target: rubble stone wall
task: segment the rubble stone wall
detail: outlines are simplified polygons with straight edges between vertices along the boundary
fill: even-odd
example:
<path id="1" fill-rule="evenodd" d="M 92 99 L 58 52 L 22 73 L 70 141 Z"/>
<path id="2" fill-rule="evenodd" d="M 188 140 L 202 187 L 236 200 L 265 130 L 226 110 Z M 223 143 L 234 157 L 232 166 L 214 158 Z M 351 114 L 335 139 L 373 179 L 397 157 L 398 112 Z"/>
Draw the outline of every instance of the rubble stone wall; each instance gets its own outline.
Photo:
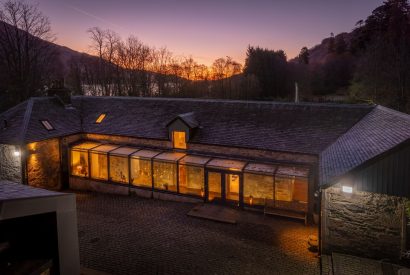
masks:
<path id="1" fill-rule="evenodd" d="M 338 252 L 358 255 L 364 257 L 380 259 L 386 258 L 398 260 L 399 259 L 405 240 L 405 199 L 381 194 L 355 191 L 352 194 L 342 193 L 340 186 L 324 189 L 322 203 L 322 248 L 324 253 Z"/>
<path id="2" fill-rule="evenodd" d="M 17 148 L 13 145 L 0 144 L 0 180 L 7 180 L 20 183 L 22 182 L 21 157 L 19 156 L 15 156 L 14 153 Z"/>
<path id="3" fill-rule="evenodd" d="M 60 152 L 60 148 L 59 139 L 56 138 L 38 142 L 31 143 L 27 145 L 28 156 L 27 157 L 27 167 L 28 185 L 38 187 L 54 190 L 61 190 L 61 175 Z"/>

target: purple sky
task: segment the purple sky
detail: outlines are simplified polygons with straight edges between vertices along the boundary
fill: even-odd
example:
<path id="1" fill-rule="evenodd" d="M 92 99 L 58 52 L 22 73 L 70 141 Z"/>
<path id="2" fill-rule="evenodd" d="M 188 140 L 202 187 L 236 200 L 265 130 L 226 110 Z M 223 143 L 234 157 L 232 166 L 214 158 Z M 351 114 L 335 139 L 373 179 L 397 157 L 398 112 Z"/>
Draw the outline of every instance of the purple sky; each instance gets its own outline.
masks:
<path id="1" fill-rule="evenodd" d="M 165 46 L 176 55 L 191 56 L 199 62 L 209 65 L 217 58 L 229 55 L 243 64 L 247 45 L 253 45 L 276 50 L 284 49 L 290 59 L 295 57 L 303 46 L 311 47 L 319 43 L 332 32 L 336 34 L 345 31 L 350 31 L 358 20 L 366 18 L 372 10 L 381 4 L 383 0 L 234 0 L 209 0 L 205 1 L 187 0 L 118 0 L 114 1 L 102 0 L 95 1 L 81 0 L 37 0 L 41 11 L 50 18 L 53 29 L 57 36 L 57 43 L 81 51 L 89 52 L 89 39 L 86 30 L 91 27 L 97 26 L 114 30 L 124 38 L 132 34 L 151 46 L 160 47 Z"/>

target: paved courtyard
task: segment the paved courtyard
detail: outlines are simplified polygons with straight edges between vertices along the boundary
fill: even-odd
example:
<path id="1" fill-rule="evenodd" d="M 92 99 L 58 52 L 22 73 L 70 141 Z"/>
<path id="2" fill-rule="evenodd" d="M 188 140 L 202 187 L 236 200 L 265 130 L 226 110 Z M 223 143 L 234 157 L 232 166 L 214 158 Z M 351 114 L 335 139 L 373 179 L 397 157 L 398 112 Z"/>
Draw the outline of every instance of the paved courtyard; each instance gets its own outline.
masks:
<path id="1" fill-rule="evenodd" d="M 186 215 L 195 205 L 189 203 L 173 202 L 132 197 L 91 193 L 77 193 L 77 201 L 81 264 L 85 267 L 113 274 L 319 274 L 319 261 L 315 253 L 309 252 L 306 241 L 309 234 L 317 233 L 315 227 L 305 227 L 302 222 L 281 218 L 265 217 L 261 214 L 244 211 L 241 221 L 235 225 L 222 223 L 190 217 Z"/>

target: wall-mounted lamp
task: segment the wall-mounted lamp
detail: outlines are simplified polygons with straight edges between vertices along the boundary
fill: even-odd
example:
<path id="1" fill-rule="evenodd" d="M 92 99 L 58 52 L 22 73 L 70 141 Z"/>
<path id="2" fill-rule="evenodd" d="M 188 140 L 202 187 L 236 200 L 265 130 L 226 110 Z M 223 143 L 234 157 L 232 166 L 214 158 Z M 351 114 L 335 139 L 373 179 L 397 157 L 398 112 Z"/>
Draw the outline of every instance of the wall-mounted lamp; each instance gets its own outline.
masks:
<path id="1" fill-rule="evenodd" d="M 13 153 L 13 154 L 15 157 L 19 157 L 21 154 L 20 150 L 16 147 Z"/>
<path id="2" fill-rule="evenodd" d="M 353 191 L 353 187 L 349 186 L 347 186 L 343 185 L 342 187 L 342 191 L 345 193 L 352 193 Z"/>

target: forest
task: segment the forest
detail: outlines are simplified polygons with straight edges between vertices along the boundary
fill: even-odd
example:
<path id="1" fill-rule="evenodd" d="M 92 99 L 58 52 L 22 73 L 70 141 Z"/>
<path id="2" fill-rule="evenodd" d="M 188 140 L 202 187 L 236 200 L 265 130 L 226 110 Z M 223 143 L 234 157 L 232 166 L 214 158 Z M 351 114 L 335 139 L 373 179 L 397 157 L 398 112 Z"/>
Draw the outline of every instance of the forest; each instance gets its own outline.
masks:
<path id="1" fill-rule="evenodd" d="M 331 34 L 318 45 L 312 48 L 303 47 L 297 58 L 289 59 L 284 50 L 262 48 L 256 45 L 248 45 L 245 62 L 241 64 L 228 56 L 216 59 L 211 66 L 200 64 L 191 57 L 178 57 L 166 48 L 154 48 L 132 35 L 124 39 L 112 30 L 93 27 L 86 30 L 89 36 L 90 53 L 85 54 L 54 44 L 56 38 L 52 31 L 52 25 L 47 16 L 37 6 L 26 2 L 8 1 L 0 6 L 0 112 L 33 96 L 45 96 L 48 89 L 62 83 L 76 95 L 190 97 L 253 100 L 293 101 L 295 96 L 295 83 L 297 83 L 301 101 L 334 101 L 338 102 L 380 104 L 410 114 L 410 6 L 408 0 L 388 0 L 378 7 L 365 19 L 358 21 L 351 31 L 337 35 Z"/>

